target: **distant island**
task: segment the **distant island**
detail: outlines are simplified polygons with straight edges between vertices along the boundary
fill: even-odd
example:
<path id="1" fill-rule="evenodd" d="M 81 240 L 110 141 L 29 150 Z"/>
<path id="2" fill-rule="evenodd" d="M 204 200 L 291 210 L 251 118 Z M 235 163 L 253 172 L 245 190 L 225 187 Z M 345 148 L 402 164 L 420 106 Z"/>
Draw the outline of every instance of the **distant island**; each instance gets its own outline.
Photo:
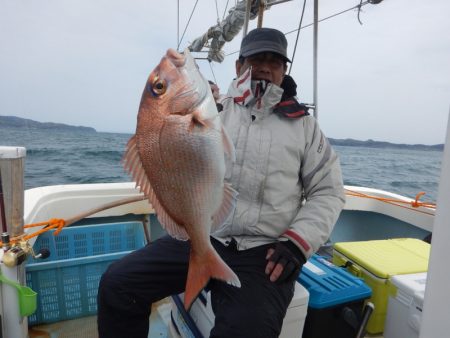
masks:
<path id="1" fill-rule="evenodd" d="M 331 144 L 337 146 L 354 146 L 359 147 L 382 148 L 392 148 L 403 149 L 426 150 L 437 150 L 442 151 L 444 148 L 444 144 L 429 145 L 417 144 L 399 144 L 381 141 L 375 141 L 370 139 L 366 141 L 363 141 L 351 139 L 338 139 L 328 138 Z"/>
<path id="2" fill-rule="evenodd" d="M 47 130 L 55 129 L 60 130 L 67 130 L 87 132 L 96 132 L 95 128 L 80 126 L 73 126 L 60 123 L 45 122 L 45 123 L 13 116 L 0 116 L 0 128 L 28 128 Z M 351 139 L 340 139 L 328 138 L 331 144 L 337 146 L 352 146 L 359 147 L 382 148 L 412 149 L 419 150 L 435 150 L 442 151 L 444 147 L 444 144 L 429 145 L 417 144 L 399 144 L 381 141 L 375 141 L 370 139 L 366 141 L 363 141 Z"/>
<path id="3" fill-rule="evenodd" d="M 56 129 L 60 131 L 79 131 L 93 133 L 97 132 L 93 127 L 78 126 L 73 126 L 65 124 L 60 123 L 46 122 L 40 122 L 29 119 L 22 118 L 13 116 L 0 116 L 0 128 L 20 128 L 48 130 Z"/>

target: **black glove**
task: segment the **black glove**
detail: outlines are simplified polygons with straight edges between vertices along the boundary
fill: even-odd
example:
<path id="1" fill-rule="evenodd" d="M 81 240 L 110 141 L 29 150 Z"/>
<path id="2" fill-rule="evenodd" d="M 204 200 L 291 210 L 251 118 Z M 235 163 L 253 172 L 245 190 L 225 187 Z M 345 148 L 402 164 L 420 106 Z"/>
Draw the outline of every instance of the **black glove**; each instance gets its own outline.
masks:
<path id="1" fill-rule="evenodd" d="M 283 270 L 281 274 L 277 280 L 277 282 L 292 281 L 297 279 L 299 275 L 300 271 L 302 267 L 306 262 L 306 258 L 301 251 L 295 244 L 288 240 L 283 242 L 278 242 L 274 248 L 275 250 L 268 260 L 276 264 L 280 264 L 283 266 Z"/>

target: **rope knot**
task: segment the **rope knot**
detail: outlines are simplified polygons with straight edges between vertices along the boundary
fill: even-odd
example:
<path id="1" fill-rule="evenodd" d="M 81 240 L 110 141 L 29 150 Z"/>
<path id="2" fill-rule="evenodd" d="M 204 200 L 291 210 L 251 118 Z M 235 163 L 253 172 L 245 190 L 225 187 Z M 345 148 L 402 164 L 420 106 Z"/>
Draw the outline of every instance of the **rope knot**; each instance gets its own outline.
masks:
<path id="1" fill-rule="evenodd" d="M 424 195 L 425 195 L 425 192 L 419 192 L 416 196 L 414 201 L 411 202 L 412 207 L 417 208 L 424 204 L 423 203 L 418 201 L 420 200 L 419 199 Z"/>
<path id="2" fill-rule="evenodd" d="M 54 229 L 55 227 L 56 229 L 54 233 L 54 236 L 57 236 L 61 232 L 65 225 L 66 224 L 64 219 L 56 219 L 54 218 L 49 220 L 49 227 Z"/>

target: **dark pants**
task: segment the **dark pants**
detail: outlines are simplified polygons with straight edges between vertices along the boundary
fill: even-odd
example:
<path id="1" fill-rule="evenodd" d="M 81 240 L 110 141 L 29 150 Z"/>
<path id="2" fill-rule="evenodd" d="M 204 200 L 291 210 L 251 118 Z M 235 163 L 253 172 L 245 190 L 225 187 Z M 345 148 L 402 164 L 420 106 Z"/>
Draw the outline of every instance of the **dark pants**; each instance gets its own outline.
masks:
<path id="1" fill-rule="evenodd" d="M 180 293 L 184 291 L 187 273 L 190 243 L 176 240 L 168 236 L 158 240 L 112 264 L 101 278 L 98 295 L 98 322 L 99 338 L 113 338 L 118 337 L 146 338 L 149 330 L 149 317 L 152 303 L 171 295 Z M 265 258 L 270 244 L 239 252 L 233 242 L 228 247 L 215 240 L 211 239 L 213 245 L 223 259 L 238 276 L 242 285 L 240 289 L 212 279 L 208 286 L 211 291 L 212 305 L 216 320 L 210 337 L 258 337 L 262 338 L 278 337 L 287 308 L 293 296 L 295 282 L 272 283 L 264 272 L 267 262 Z"/>

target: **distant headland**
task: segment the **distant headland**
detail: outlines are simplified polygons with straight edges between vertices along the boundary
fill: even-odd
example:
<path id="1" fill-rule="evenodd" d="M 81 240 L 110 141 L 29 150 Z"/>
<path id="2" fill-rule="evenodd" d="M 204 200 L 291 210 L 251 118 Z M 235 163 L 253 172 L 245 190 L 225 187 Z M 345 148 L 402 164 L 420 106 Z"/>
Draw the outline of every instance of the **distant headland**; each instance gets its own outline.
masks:
<path id="1" fill-rule="evenodd" d="M 53 129 L 61 131 L 67 130 L 68 131 L 77 131 L 93 133 L 97 132 L 93 127 L 73 126 L 60 123 L 44 122 L 45 123 L 13 116 L 0 116 L 0 128 L 11 128 L 30 129 L 51 130 Z M 370 139 L 365 141 L 350 139 L 341 139 L 327 138 L 333 146 L 346 146 L 378 148 L 393 148 L 402 149 L 425 150 L 435 150 L 442 151 L 444 147 L 444 144 L 429 145 L 417 144 L 399 144 L 381 141 L 375 141 Z"/>
<path id="2" fill-rule="evenodd" d="M 425 150 L 435 150 L 442 151 L 444 148 L 444 144 L 429 145 L 417 144 L 400 144 L 381 141 L 375 141 L 370 139 L 366 141 L 363 141 L 351 139 L 338 139 L 328 138 L 331 144 L 335 146 L 354 146 L 359 147 L 382 148 L 393 148 L 402 149 Z"/>
<path id="3" fill-rule="evenodd" d="M 33 129 L 48 130 L 56 129 L 60 131 L 80 131 L 84 132 L 95 133 L 96 131 L 93 127 L 78 126 L 73 126 L 65 124 L 60 123 L 46 122 L 40 122 L 29 119 L 22 118 L 13 116 L 0 116 L 0 127 L 15 128 L 22 128 Z"/>

